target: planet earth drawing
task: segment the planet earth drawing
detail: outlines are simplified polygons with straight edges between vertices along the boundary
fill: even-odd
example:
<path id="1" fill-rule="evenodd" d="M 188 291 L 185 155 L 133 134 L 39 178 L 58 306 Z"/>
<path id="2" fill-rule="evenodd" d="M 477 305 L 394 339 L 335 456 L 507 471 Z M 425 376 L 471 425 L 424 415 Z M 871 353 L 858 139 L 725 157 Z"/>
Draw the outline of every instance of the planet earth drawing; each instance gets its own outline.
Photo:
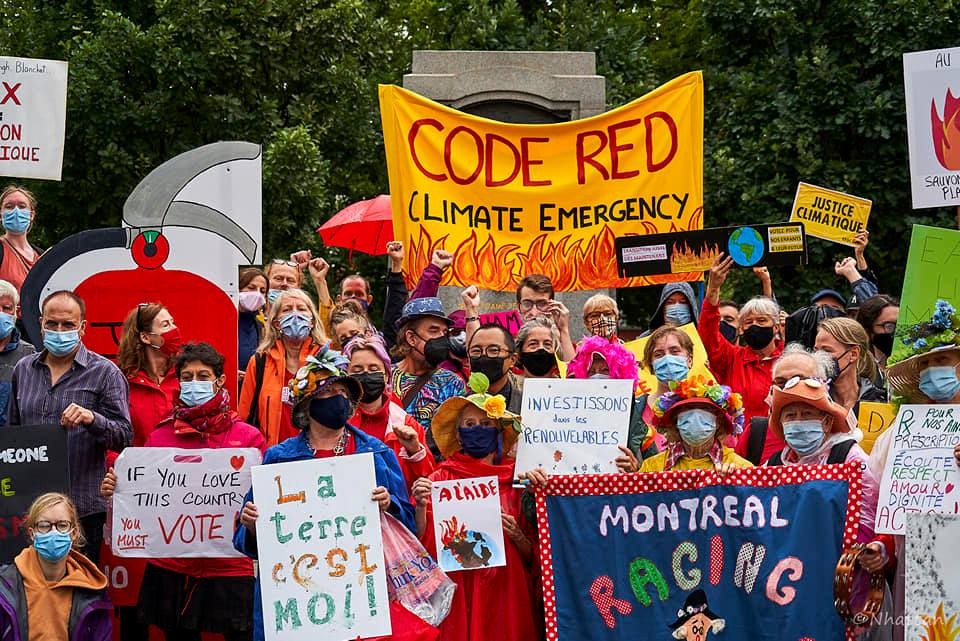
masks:
<path id="1" fill-rule="evenodd" d="M 764 254 L 764 244 L 763 239 L 759 233 L 752 227 L 742 227 L 737 229 L 732 233 L 728 242 L 728 248 L 729 254 L 738 265 L 749 267 L 754 265 L 760 261 Z"/>

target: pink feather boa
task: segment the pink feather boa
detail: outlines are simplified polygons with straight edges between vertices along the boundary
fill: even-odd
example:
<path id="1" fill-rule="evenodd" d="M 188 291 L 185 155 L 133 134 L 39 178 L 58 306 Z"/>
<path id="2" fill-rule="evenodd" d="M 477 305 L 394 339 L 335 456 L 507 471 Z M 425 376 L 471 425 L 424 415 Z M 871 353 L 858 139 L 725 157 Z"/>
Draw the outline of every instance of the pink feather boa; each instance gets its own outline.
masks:
<path id="1" fill-rule="evenodd" d="M 618 342 L 597 336 L 593 336 L 583 340 L 578 346 L 577 352 L 573 359 L 569 362 L 567 370 L 567 377 L 584 379 L 588 378 L 588 371 L 595 354 L 601 354 L 608 366 L 610 379 L 628 379 L 633 381 L 635 389 L 638 381 L 638 366 L 636 357 Z"/>

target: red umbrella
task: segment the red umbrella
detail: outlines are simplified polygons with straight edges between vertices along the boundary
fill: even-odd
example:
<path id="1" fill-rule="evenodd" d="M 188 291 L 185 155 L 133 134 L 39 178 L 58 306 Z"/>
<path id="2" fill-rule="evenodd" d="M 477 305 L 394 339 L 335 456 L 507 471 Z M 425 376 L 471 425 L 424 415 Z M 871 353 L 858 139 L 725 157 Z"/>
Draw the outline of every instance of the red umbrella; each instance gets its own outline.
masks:
<path id="1" fill-rule="evenodd" d="M 394 239 L 392 221 L 392 213 L 389 195 L 380 195 L 375 198 L 354 203 L 341 210 L 321 226 L 317 231 L 326 246 L 346 248 L 352 253 L 354 250 L 371 255 L 383 255 L 387 253 L 386 244 Z"/>

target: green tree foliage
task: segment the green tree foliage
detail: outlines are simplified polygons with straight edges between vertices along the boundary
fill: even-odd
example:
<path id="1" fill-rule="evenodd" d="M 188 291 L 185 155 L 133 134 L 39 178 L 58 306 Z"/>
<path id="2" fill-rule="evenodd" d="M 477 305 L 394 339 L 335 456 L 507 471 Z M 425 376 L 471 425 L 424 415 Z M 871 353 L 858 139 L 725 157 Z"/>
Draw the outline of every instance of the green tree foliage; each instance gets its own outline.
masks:
<path id="1" fill-rule="evenodd" d="M 873 199 L 869 261 L 880 273 L 883 291 L 899 292 L 910 224 L 955 225 L 953 211 L 910 209 L 901 56 L 902 52 L 952 45 L 960 8 L 949 0 L 785 1 L 701 0 L 630 3 L 607 0 L 325 0 L 0 0 L 0 53 L 70 60 L 70 78 L 63 182 L 29 182 L 41 200 L 36 240 L 44 245 L 85 228 L 118 224 L 126 194 L 155 166 L 182 151 L 217 140 L 248 140 L 263 144 L 265 257 L 282 256 L 300 247 L 320 247 L 314 229 L 345 204 L 388 191 L 375 87 L 380 83 L 401 83 L 415 49 L 586 50 L 597 52 L 598 72 L 606 77 L 608 105 L 617 107 L 685 71 L 704 68 L 706 83 L 705 207 L 708 226 L 780 220 L 786 218 L 799 179 Z M 841 285 L 831 270 L 836 256 L 851 254 L 846 248 L 812 239 L 809 267 L 774 271 L 774 283 L 781 301 L 793 308 L 820 286 Z M 383 260 L 326 249 L 336 279 L 355 269 L 375 278 L 375 293 L 382 288 Z M 628 319 L 642 323 L 656 301 L 653 291 L 621 292 Z M 757 282 L 745 271 L 730 278 L 729 293 L 743 299 L 757 292 Z"/>

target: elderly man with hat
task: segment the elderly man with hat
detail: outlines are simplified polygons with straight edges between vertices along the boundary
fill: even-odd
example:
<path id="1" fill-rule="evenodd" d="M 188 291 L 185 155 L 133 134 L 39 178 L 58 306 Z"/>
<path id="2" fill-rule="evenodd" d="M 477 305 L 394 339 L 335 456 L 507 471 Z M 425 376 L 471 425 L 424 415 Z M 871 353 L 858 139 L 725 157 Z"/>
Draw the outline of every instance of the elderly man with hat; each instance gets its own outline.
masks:
<path id="1" fill-rule="evenodd" d="M 438 366 L 449 357 L 451 349 L 449 330 L 453 322 L 445 315 L 440 299 L 435 297 L 413 299 L 406 303 L 401 316 L 397 321 L 397 342 L 390 353 L 399 360 L 394 367 L 391 378 L 391 388 L 394 397 L 405 411 L 422 425 L 426 431 L 428 445 L 435 456 L 440 455 L 431 430 L 431 420 L 438 407 L 449 398 L 461 396 L 466 392 L 464 381 L 454 373 Z"/>
<path id="2" fill-rule="evenodd" d="M 411 530 L 414 526 L 413 509 L 396 455 L 384 443 L 347 424 L 363 392 L 360 383 L 346 372 L 347 360 L 341 353 L 324 346 L 316 355 L 307 357 L 305 364 L 290 382 L 290 392 L 293 399 L 292 423 L 300 430 L 299 434 L 267 449 L 263 458 L 264 465 L 367 453 L 373 453 L 377 487 L 372 492 L 371 499 L 379 504 L 381 510 L 389 512 Z M 240 513 L 234 536 L 234 547 L 252 558 L 257 558 L 256 525 L 258 510 L 250 490 Z M 258 577 L 255 593 L 254 614 L 254 639 L 264 639 L 260 586 Z"/>
<path id="3" fill-rule="evenodd" d="M 516 442 L 520 431 L 520 417 L 506 410 L 506 401 L 502 396 L 488 394 L 488 379 L 483 374 L 473 373 L 468 381 L 474 393 L 469 396 L 449 399 L 440 406 L 433 419 L 433 429 L 438 448 L 445 459 L 429 477 L 418 479 L 413 486 L 417 525 L 421 541 L 434 558 L 443 551 L 436 549 L 432 512 L 431 493 L 433 482 L 495 476 L 501 507 L 506 563 L 504 567 L 482 567 L 482 559 L 488 555 L 482 541 L 475 544 L 471 556 L 479 556 L 479 569 L 451 573 L 450 577 L 457 585 L 450 614 L 440 627 L 444 641 L 518 641 L 538 638 L 540 634 L 535 623 L 535 608 L 531 592 L 531 578 L 535 557 L 533 543 L 536 534 L 535 527 L 524 518 L 521 508 L 521 490 L 513 487 L 515 461 L 507 456 Z"/>
<path id="4" fill-rule="evenodd" d="M 698 469 L 713 469 L 722 474 L 737 468 L 753 467 L 751 463 L 736 454 L 733 449 L 722 445 L 727 436 L 736 436 L 742 431 L 744 423 L 744 411 L 741 396 L 726 386 L 718 384 L 701 376 L 693 376 L 685 380 L 670 383 L 671 391 L 660 396 L 653 407 L 655 425 L 668 441 L 666 450 L 645 460 L 640 468 L 640 473 Z"/>

